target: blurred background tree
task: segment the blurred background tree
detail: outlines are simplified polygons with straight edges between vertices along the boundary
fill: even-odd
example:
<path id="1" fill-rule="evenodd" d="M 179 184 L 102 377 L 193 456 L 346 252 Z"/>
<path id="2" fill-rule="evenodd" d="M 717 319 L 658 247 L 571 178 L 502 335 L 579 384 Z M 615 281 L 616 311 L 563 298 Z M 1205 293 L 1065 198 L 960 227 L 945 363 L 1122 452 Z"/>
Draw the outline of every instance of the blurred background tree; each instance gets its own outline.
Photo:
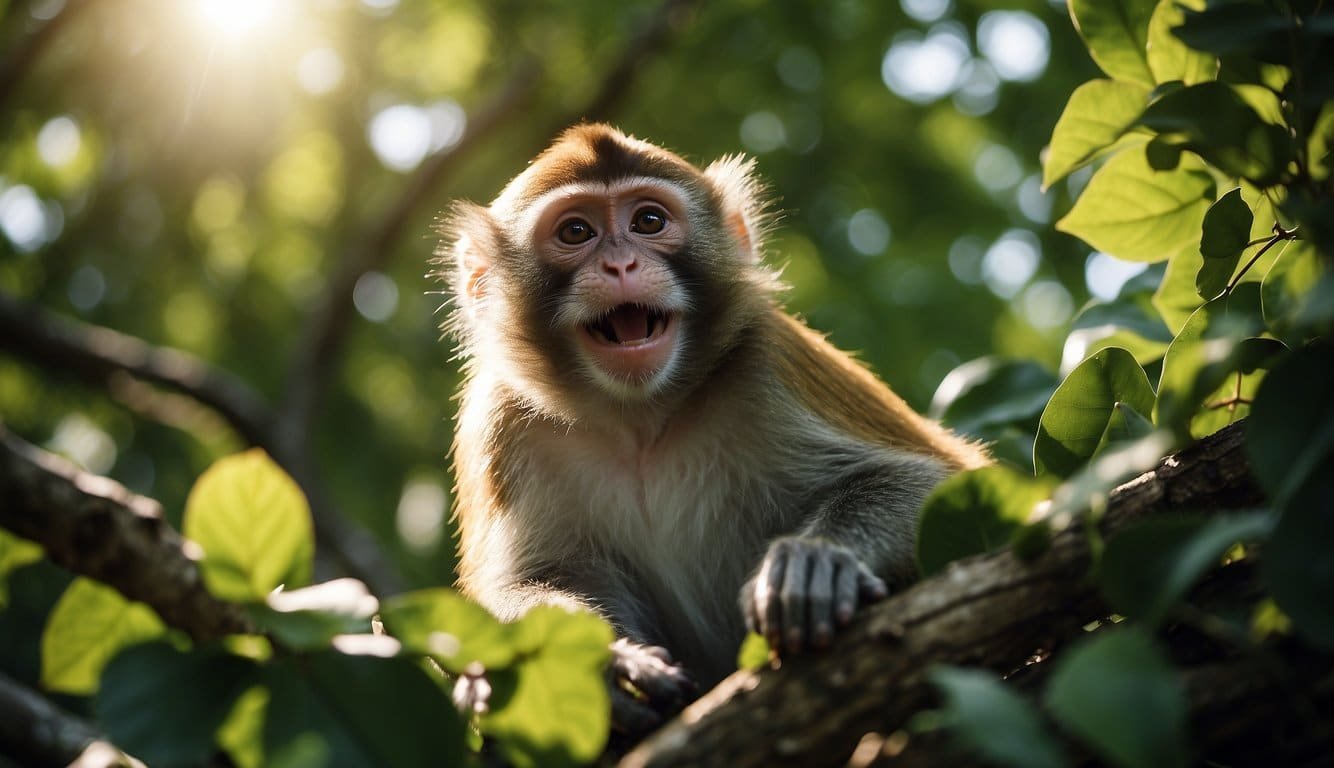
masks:
<path id="1" fill-rule="evenodd" d="M 1095 73 L 1061 3 L 966 0 L 837 1 L 828 3 L 538 2 L 454 0 L 0 0 L 0 183 L 0 420 L 19 435 L 160 500 L 176 522 L 192 480 L 213 460 L 255 441 L 266 447 L 330 508 L 372 532 L 400 586 L 452 582 L 448 453 L 457 371 L 438 329 L 442 296 L 424 273 L 435 242 L 433 220 L 452 198 L 486 200 L 567 122 L 602 118 L 702 162 L 737 150 L 756 156 L 783 215 L 769 250 L 791 285 L 788 304 L 844 348 L 855 349 L 914 406 L 925 410 L 944 375 L 963 361 L 985 354 L 1034 357 L 1055 371 L 1068 318 L 1094 293 L 1108 297 L 1134 270 L 1049 227 L 1087 179 L 1087 171 L 1043 192 L 1039 156 L 1068 93 Z M 29 334 L 37 309 L 190 353 L 251 389 L 255 431 L 132 376 L 81 366 Z M 40 626 L 59 587 L 13 578 L 13 600 L 0 622 Z M 94 355 L 123 348 L 100 336 L 82 336 Z M 0 658 L 35 658 L 30 631 L 21 648 Z"/>

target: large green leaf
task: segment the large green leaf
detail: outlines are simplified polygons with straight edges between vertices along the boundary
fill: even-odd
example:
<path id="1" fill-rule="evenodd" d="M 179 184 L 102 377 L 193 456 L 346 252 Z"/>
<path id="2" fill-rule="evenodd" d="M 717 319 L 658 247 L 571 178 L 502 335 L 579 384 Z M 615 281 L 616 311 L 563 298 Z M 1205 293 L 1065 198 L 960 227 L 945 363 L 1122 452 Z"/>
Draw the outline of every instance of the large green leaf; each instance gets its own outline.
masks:
<path id="1" fill-rule="evenodd" d="M 464 723 L 446 695 L 413 660 L 322 651 L 299 657 L 289 657 L 266 669 L 265 679 L 270 691 L 264 731 L 264 749 L 268 764 L 312 764 L 338 768 L 366 768 L 371 766 L 424 767 L 460 764 L 464 753 Z"/>
<path id="2" fill-rule="evenodd" d="M 1334 351 L 1328 343 L 1318 343 L 1295 352 L 1274 368 L 1257 395 L 1247 433 L 1247 449 L 1253 472 L 1272 500 L 1281 505 L 1301 487 L 1322 476 L 1329 485 L 1330 475 L 1319 475 L 1316 470 L 1334 457 L 1334 382 Z"/>
<path id="3" fill-rule="evenodd" d="M 185 536 L 199 544 L 206 553 L 200 565 L 207 588 L 222 599 L 240 602 L 260 601 L 279 585 L 294 589 L 310 583 L 314 543 L 309 507 L 298 485 L 261 450 L 254 449 L 216 461 L 198 480 L 188 496 L 183 527 Z"/>
<path id="4" fill-rule="evenodd" d="M 1238 542 L 1262 539 L 1273 529 L 1273 515 L 1262 512 L 1211 518 L 1161 518 L 1137 522 L 1109 539 L 1098 567 L 1099 584 L 1110 606 L 1118 612 L 1153 626 L 1162 621 L 1205 571 L 1218 564 L 1226 551 Z"/>
<path id="5" fill-rule="evenodd" d="M 96 702 L 97 717 L 114 743 L 152 766 L 201 765 L 215 750 L 216 733 L 232 709 L 239 694 L 255 682 L 255 663 L 216 649 L 182 652 L 165 643 L 152 643 L 127 649 L 108 664 Z"/>
<path id="6" fill-rule="evenodd" d="M 104 667 L 111 658 L 125 648 L 163 635 L 167 629 L 155 612 L 146 605 L 128 600 L 113 588 L 87 578 L 77 578 L 71 583 L 54 607 L 41 636 L 42 685 L 49 690 L 82 695 L 95 692 Z"/>
<path id="7" fill-rule="evenodd" d="M 932 401 L 931 410 L 933 417 L 941 419 L 955 429 L 968 434 L 980 436 L 990 427 L 1014 423 L 1023 423 L 1037 418 L 1058 381 L 1054 374 L 1032 360 L 1005 360 L 994 357 L 981 357 L 960 365 L 944 378 Z"/>
<path id="8" fill-rule="evenodd" d="M 8 577 L 10 573 L 32 563 L 39 561 L 43 555 L 43 548 L 34 542 L 16 536 L 0 528 L 0 611 L 6 607 L 8 600 Z"/>
<path id="9" fill-rule="evenodd" d="M 995 674 L 979 670 L 937 665 L 928 672 L 931 681 L 944 695 L 944 706 L 941 711 L 944 725 L 974 752 L 997 764 L 1019 768 L 1059 768 L 1070 763 L 1058 741 L 1044 724 L 1040 715 L 1029 702 L 1002 684 Z"/>
<path id="10" fill-rule="evenodd" d="M 1322 268 L 1318 254 L 1308 241 L 1290 241 L 1278 247 L 1280 253 L 1274 263 L 1266 272 L 1262 282 L 1262 306 L 1265 322 L 1279 337 L 1292 344 L 1300 343 L 1305 329 L 1297 322 L 1299 310 L 1306 298 L 1311 295 L 1320 280 Z"/>
<path id="11" fill-rule="evenodd" d="M 387 631 L 402 642 L 406 649 L 432 656 L 446 669 L 456 674 L 461 673 L 474 662 L 489 670 L 509 665 L 515 657 L 514 625 L 502 623 L 481 606 L 448 589 L 434 588 L 405 593 L 386 600 L 380 614 Z"/>
<path id="12" fill-rule="evenodd" d="M 1193 151 L 1229 176 L 1245 178 L 1260 186 L 1275 183 L 1292 156 L 1291 141 L 1283 128 L 1263 120 L 1253 107 L 1227 83 L 1211 81 L 1169 91 L 1146 108 L 1138 123 L 1158 132 L 1161 139 L 1174 147 Z"/>
<path id="13" fill-rule="evenodd" d="M 1154 262 L 1166 259 L 1186 245 L 1197 241 L 1204 216 L 1214 198 L 1215 182 L 1198 164 L 1185 157 L 1177 169 L 1170 171 L 1157 171 L 1151 168 L 1143 152 L 1127 151 L 1115 156 L 1096 172 L 1070 212 L 1056 224 L 1057 229 L 1079 237 L 1097 249 L 1129 261 Z"/>
<path id="14" fill-rule="evenodd" d="M 919 571 L 925 576 L 936 574 L 950 562 L 972 555 L 992 551 L 1008 544 L 1012 538 L 1029 520 L 1039 502 L 1048 498 L 1054 483 L 1049 480 L 1039 479 L 1004 465 L 997 465 L 954 475 L 942 482 L 929 496 L 921 514 L 916 546 Z"/>
<path id="15" fill-rule="evenodd" d="M 1334 650 L 1334 558 L 1334 472 L 1334 364 L 1334 349 L 1323 341 L 1296 351 L 1272 371 L 1258 394 L 1247 430 L 1247 450 L 1254 474 L 1282 514 L 1264 552 L 1261 574 L 1276 602 L 1302 634 L 1327 649 Z"/>
<path id="16" fill-rule="evenodd" d="M 1205 4 L 1200 0 L 1183 3 L 1179 0 L 1159 0 L 1149 23 L 1147 47 L 1147 63 L 1157 84 L 1176 81 L 1189 85 L 1214 79 L 1217 75 L 1219 63 L 1215 56 L 1188 48 L 1174 33 L 1173 29 L 1181 24 L 1184 18 L 1183 5 L 1199 11 Z"/>
<path id="17" fill-rule="evenodd" d="M 1116 429 L 1118 410 L 1127 408 L 1142 416 L 1150 412 L 1154 401 L 1153 389 L 1146 375 L 1131 353 L 1114 347 L 1101 350 L 1085 360 L 1071 372 L 1057 389 L 1043 412 L 1034 446 L 1034 466 L 1039 475 L 1050 473 L 1067 478 L 1109 443 L 1108 432 Z"/>
<path id="18" fill-rule="evenodd" d="M 1185 689 L 1171 664 L 1150 636 L 1136 628 L 1120 627 L 1098 633 L 1059 656 L 1044 698 L 1048 711 L 1064 728 L 1090 746 L 1102 759 L 1119 768 L 1167 767 L 1187 764 L 1186 731 L 1187 703 Z"/>
<path id="19" fill-rule="evenodd" d="M 1051 141 L 1043 162 L 1043 189 L 1047 188 L 1057 181 L 1112 149 L 1123 135 L 1136 121 L 1146 105 L 1150 92 L 1147 86 L 1132 82 L 1098 79 L 1081 84 L 1071 95 L 1053 130 Z"/>
<path id="20" fill-rule="evenodd" d="M 1170 257 L 1161 283 L 1153 294 L 1152 303 L 1173 336 L 1180 331 L 1193 313 L 1206 302 L 1199 295 L 1196 285 L 1197 277 L 1204 264 L 1204 260 L 1198 249 L 1198 242 L 1184 247 Z"/>
<path id="21" fill-rule="evenodd" d="M 1172 30 L 1177 37 L 1196 50 L 1222 55 L 1246 54 L 1260 56 L 1262 60 L 1284 64 L 1293 23 L 1279 10 L 1262 3 L 1234 2 L 1218 2 L 1202 10 L 1188 8 L 1184 9 L 1182 23 Z"/>
<path id="22" fill-rule="evenodd" d="M 1179 433 L 1201 436 L 1190 423 L 1209 398 L 1239 372 L 1243 378 L 1240 386 L 1253 387 L 1259 380 L 1246 381 L 1245 377 L 1265 368 L 1267 360 L 1282 349 L 1282 344 L 1271 339 L 1249 338 L 1263 330 L 1259 283 L 1249 282 L 1237 286 L 1233 291 L 1207 303 L 1194 313 L 1168 348 L 1153 413 L 1154 423 L 1170 428 Z M 1236 407 L 1228 407 L 1223 424 L 1246 415 L 1245 403 L 1238 403 Z"/>
<path id="23" fill-rule="evenodd" d="M 1135 82 L 1152 87 L 1154 79 L 1148 63 L 1146 51 L 1149 24 L 1155 5 L 1154 0 L 1070 0 L 1069 7 L 1074 24 L 1094 60 L 1104 72 L 1114 79 Z"/>
<path id="24" fill-rule="evenodd" d="M 492 676 L 492 711 L 480 721 L 483 733 L 499 738 L 502 752 L 516 767 L 568 765 L 590 762 L 601 753 L 609 732 L 609 696 L 604 671 L 613 637 L 610 626 L 589 612 L 570 612 L 558 606 L 538 606 L 515 624 L 515 645 L 521 662 Z"/>

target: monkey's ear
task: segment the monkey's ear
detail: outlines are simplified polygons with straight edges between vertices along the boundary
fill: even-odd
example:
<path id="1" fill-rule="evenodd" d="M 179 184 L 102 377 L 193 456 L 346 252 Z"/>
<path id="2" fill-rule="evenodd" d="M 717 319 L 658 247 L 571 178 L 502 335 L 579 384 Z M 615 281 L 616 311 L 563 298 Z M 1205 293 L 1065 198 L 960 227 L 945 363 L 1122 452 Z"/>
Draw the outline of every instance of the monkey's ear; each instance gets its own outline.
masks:
<path id="1" fill-rule="evenodd" d="M 482 298 L 486 273 L 490 268 L 500 245 L 494 220 L 488 209 L 474 203 L 460 201 L 454 204 L 440 229 L 444 239 L 437 258 L 440 273 L 444 275 L 457 301 L 461 304 L 470 304 Z"/>
<path id="2" fill-rule="evenodd" d="M 725 223 L 736 241 L 741 258 L 749 262 L 758 262 L 762 255 L 764 238 L 770 219 L 764 198 L 765 186 L 758 178 L 755 160 L 741 155 L 731 155 L 712 162 L 703 172 L 706 179 L 713 187 L 720 201 Z"/>

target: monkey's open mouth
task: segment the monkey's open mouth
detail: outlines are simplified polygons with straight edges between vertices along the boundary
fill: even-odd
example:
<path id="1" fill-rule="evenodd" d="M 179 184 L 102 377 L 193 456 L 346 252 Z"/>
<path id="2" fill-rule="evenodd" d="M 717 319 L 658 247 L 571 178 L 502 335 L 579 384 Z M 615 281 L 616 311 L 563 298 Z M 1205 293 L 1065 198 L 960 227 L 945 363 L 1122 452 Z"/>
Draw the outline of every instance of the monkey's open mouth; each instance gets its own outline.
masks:
<path id="1" fill-rule="evenodd" d="M 666 331 L 672 317 L 669 312 L 636 304 L 621 304 L 596 320 L 585 325 L 585 329 L 595 340 L 604 344 L 616 344 L 624 346 L 635 346 L 650 342 L 658 338 Z"/>

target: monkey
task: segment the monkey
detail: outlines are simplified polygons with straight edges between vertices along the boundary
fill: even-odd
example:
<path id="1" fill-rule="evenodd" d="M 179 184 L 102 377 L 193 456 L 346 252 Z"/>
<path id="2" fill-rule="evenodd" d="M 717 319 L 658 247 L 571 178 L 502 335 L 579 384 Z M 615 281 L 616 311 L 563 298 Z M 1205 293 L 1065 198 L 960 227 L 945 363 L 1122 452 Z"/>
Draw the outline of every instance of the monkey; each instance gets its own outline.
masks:
<path id="1" fill-rule="evenodd" d="M 653 726 L 662 713 L 730 673 L 746 629 L 761 632 L 780 655 L 826 647 L 859 608 L 913 581 L 916 520 L 926 494 L 949 473 L 988 464 L 986 449 L 919 415 L 860 363 L 782 308 L 780 275 L 764 258 L 764 240 L 773 220 L 754 161 L 731 155 L 703 167 L 604 124 L 580 124 L 565 131 L 487 205 L 457 201 L 445 218 L 434 270 L 446 283 L 451 313 L 445 323 L 463 362 L 453 454 L 460 590 L 506 621 L 538 604 L 556 604 L 598 613 L 615 628 L 612 671 L 648 699 L 648 705 L 613 685 L 613 719 Z"/>

